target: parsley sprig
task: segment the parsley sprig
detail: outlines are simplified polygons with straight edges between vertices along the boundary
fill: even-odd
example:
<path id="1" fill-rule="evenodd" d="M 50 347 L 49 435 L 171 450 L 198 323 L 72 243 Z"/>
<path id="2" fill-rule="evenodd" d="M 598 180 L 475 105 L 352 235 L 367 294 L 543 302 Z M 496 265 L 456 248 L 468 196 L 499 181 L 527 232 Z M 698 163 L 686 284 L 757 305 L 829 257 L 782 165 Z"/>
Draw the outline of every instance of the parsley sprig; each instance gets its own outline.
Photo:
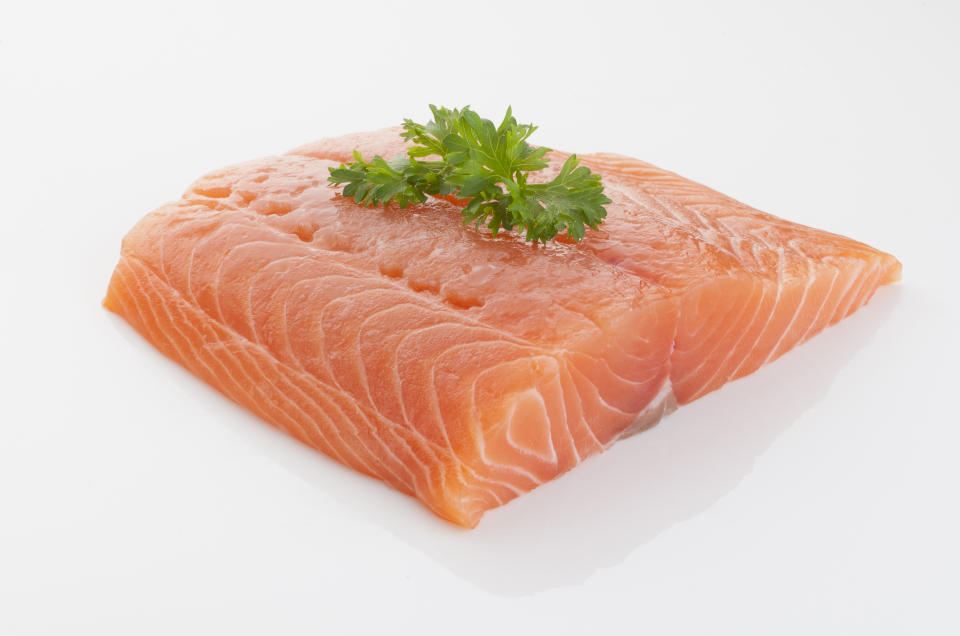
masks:
<path id="1" fill-rule="evenodd" d="M 545 168 L 548 164 L 544 157 L 549 148 L 532 146 L 526 142 L 537 126 L 517 123 L 509 107 L 499 127 L 467 107 L 453 110 L 430 105 L 434 118 L 425 125 L 405 119 L 401 136 L 412 143 L 406 154 L 386 160 L 378 155 L 367 162 L 357 150 L 353 152 L 354 161 L 330 169 L 329 182 L 333 185 L 345 184 L 342 194 L 365 206 L 384 205 L 393 201 L 402 209 L 413 203 L 425 202 L 427 196 L 451 196 L 468 201 L 462 211 L 465 224 L 473 223 L 477 229 L 485 223 L 495 237 L 501 229 L 521 231 L 526 241 L 545 243 L 564 230 L 575 242 L 583 238 L 586 226 L 596 229 L 606 216 L 604 205 L 611 202 L 604 194 L 600 176 L 581 165 L 576 155 L 570 155 L 554 179 L 545 183 L 528 183 L 528 174 Z"/>

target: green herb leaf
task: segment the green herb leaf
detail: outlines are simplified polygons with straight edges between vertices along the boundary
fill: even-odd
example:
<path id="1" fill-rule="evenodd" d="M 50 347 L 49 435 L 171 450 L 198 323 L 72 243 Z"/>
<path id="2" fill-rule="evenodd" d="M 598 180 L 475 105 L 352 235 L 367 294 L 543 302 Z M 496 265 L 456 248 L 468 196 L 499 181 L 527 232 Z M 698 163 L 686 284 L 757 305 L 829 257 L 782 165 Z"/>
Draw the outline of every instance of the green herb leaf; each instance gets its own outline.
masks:
<path id="1" fill-rule="evenodd" d="M 527 241 L 548 241 L 564 230 L 575 242 L 583 238 L 586 227 L 597 228 L 606 216 L 604 205 L 612 201 L 604 195 L 600 176 L 583 166 L 575 155 L 569 157 L 556 177 L 547 183 L 527 183 L 527 174 L 544 168 L 549 164 L 544 157 L 549 148 L 530 146 L 526 141 L 537 128 L 528 124 L 518 124 L 509 107 L 500 125 L 482 118 L 468 107 L 453 110 L 431 105 L 433 119 L 424 125 L 404 119 L 402 137 L 413 144 L 405 155 L 399 155 L 387 161 L 378 155 L 368 162 L 355 150 L 354 161 L 330 169 L 329 182 L 333 185 L 344 185 L 342 194 L 365 206 L 383 205 L 395 201 L 401 209 L 412 203 L 423 203 L 428 195 L 437 196 L 453 195 L 468 201 L 462 211 L 465 224 L 486 225 L 495 237 L 501 229 L 519 229 Z"/>

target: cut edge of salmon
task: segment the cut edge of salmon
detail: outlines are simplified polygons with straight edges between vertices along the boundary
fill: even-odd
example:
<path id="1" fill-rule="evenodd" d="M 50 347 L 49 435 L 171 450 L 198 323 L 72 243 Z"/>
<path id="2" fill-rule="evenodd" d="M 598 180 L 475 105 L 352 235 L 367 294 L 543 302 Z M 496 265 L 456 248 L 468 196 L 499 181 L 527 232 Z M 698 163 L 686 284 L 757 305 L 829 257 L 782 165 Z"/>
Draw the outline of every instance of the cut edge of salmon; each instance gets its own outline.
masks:
<path id="1" fill-rule="evenodd" d="M 328 440 L 342 433 L 336 426 L 324 427 L 322 422 L 313 422 L 292 418 L 280 409 L 272 407 L 289 399 L 286 394 L 300 394 L 317 400 L 311 393 L 325 394 L 328 399 L 345 399 L 360 409 L 355 400 L 331 387 L 326 387 L 312 376 L 307 378 L 243 336 L 226 327 L 183 298 L 180 293 L 134 256 L 123 255 L 116 267 L 103 303 L 104 307 L 123 318 L 167 357 L 183 366 L 225 396 L 312 449 L 317 450 L 359 472 L 382 481 L 406 494 L 414 496 L 444 519 L 468 528 L 475 528 L 485 510 L 463 505 L 476 496 L 468 488 L 450 488 L 450 483 L 426 483 L 423 487 L 445 495 L 439 498 L 409 488 L 360 462 L 350 460 Z M 258 383 L 256 391 L 249 391 L 229 373 L 223 374 L 214 371 L 233 365 L 238 357 L 257 362 L 275 372 L 276 384 Z M 450 471 L 461 471 L 469 475 L 474 471 L 461 462 L 449 462 L 433 480 L 441 479 Z M 181 334 L 179 342 L 170 337 L 170 333 Z"/>

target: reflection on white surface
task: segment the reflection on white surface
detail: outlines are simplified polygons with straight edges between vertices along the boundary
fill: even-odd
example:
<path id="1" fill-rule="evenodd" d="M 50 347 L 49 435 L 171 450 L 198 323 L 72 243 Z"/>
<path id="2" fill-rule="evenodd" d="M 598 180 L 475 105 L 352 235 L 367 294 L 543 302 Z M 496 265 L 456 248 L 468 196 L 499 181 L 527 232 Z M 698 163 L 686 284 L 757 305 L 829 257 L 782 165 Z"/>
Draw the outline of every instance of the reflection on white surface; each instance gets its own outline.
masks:
<path id="1" fill-rule="evenodd" d="M 339 499 L 360 518 L 379 525 L 465 579 L 489 591 L 506 596 L 519 596 L 583 582 L 599 569 L 618 565 L 640 546 L 677 523 L 699 514 L 730 491 L 750 472 L 757 457 L 804 412 L 826 394 L 836 373 L 867 343 L 892 312 L 902 294 L 899 285 L 881 289 L 867 307 L 761 370 L 678 410 L 653 429 L 616 444 L 611 450 L 584 463 L 563 477 L 488 513 L 474 531 L 464 530 L 437 519 L 411 499 L 317 458 L 316 454 L 299 445 L 263 444 L 264 452 L 312 484 Z"/>

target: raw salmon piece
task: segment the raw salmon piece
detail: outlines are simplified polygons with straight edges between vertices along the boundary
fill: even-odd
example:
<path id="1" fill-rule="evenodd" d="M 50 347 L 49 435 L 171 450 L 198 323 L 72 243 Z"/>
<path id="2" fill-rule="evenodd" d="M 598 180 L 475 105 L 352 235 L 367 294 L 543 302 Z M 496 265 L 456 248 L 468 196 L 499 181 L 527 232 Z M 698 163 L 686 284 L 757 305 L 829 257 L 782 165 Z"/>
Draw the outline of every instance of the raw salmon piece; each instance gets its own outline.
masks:
<path id="1" fill-rule="evenodd" d="M 180 199 L 149 214 L 127 235 L 105 302 L 165 354 L 268 422 L 341 462 L 415 496 L 442 518 L 472 528 L 485 512 L 557 476 L 621 438 L 655 424 L 667 412 L 761 366 L 864 304 L 880 284 L 897 280 L 900 265 L 893 257 L 850 239 L 780 220 L 647 163 L 613 155 L 585 155 L 583 163 L 602 174 L 611 203 L 606 222 L 579 244 L 561 241 L 534 247 L 507 233 L 495 238 L 462 225 L 457 205 L 441 199 L 408 208 L 361 208 L 326 186 L 327 171 L 355 149 L 390 156 L 404 149 L 395 129 L 319 141 L 286 155 L 241 164 L 202 177 Z M 545 178 L 567 156 L 555 151 Z"/>

